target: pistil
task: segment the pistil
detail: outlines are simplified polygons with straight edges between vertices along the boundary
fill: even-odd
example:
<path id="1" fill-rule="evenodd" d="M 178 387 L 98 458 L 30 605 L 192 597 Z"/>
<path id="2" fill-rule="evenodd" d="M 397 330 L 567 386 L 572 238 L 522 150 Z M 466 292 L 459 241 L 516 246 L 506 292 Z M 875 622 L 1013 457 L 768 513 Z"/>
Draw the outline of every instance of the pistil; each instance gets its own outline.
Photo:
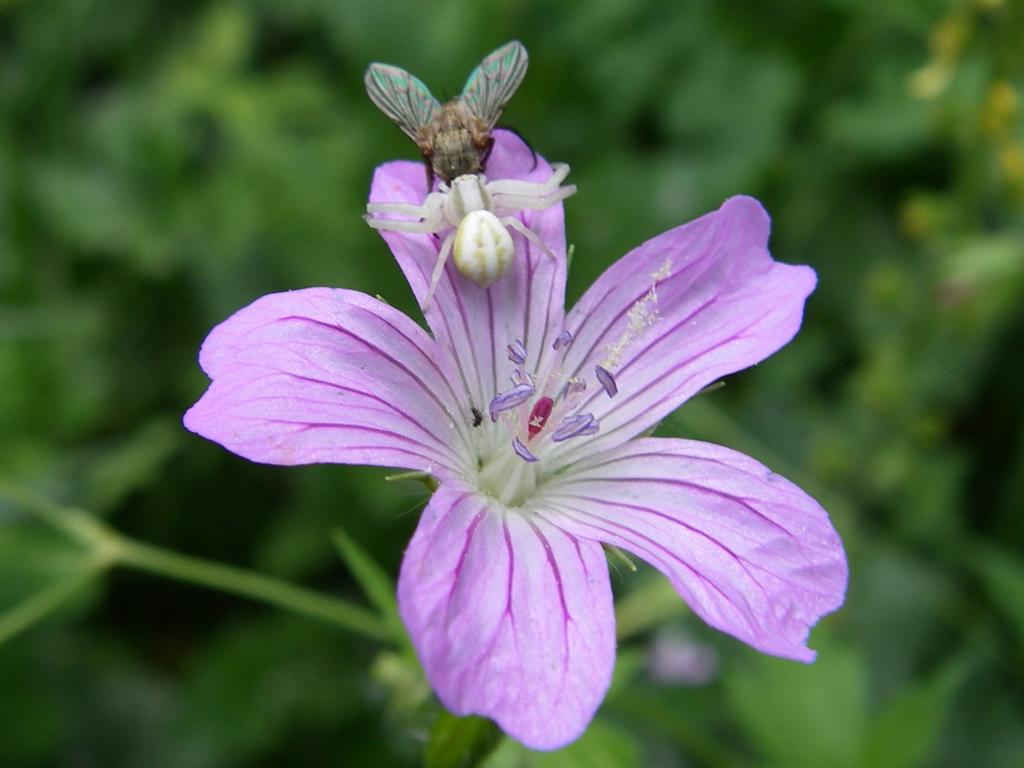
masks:
<path id="1" fill-rule="evenodd" d="M 553 409 L 554 401 L 549 397 L 545 396 L 538 399 L 534 405 L 527 422 L 528 434 L 528 439 L 532 439 L 544 429 Z"/>

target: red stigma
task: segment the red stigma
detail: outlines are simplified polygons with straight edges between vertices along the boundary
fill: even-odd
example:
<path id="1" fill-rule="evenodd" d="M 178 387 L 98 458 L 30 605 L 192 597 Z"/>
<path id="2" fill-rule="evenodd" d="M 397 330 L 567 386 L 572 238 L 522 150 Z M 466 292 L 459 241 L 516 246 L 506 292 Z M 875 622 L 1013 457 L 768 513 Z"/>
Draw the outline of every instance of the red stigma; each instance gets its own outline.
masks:
<path id="1" fill-rule="evenodd" d="M 552 411 L 553 405 L 553 400 L 549 397 L 544 396 L 538 399 L 531 411 L 528 421 L 528 439 L 532 438 L 542 431 Z"/>

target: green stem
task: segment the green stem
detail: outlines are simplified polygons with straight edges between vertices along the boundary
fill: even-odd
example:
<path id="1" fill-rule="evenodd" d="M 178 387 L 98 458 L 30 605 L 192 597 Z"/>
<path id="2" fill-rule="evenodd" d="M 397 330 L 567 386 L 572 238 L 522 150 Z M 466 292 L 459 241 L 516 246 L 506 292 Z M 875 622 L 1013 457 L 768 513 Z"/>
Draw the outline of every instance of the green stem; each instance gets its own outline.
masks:
<path id="1" fill-rule="evenodd" d="M 66 507 L 0 478 L 0 498 L 6 498 L 18 508 L 34 516 L 44 523 L 64 533 L 77 542 L 88 547 L 94 546 L 98 542 L 114 534 L 109 527 L 89 513 L 75 508 Z"/>
<path id="2" fill-rule="evenodd" d="M 56 582 L 32 595 L 19 604 L 0 615 L 0 645 L 44 618 L 59 608 L 95 579 L 99 572 L 98 570 L 83 571 Z"/>
<path id="3" fill-rule="evenodd" d="M 0 479 L 0 496 L 54 528 L 63 532 L 95 553 L 95 566 L 66 581 L 61 581 L 31 597 L 0 620 L 0 641 L 5 638 L 4 631 L 14 633 L 43 617 L 73 595 L 76 589 L 99 574 L 118 565 L 241 596 L 327 622 L 376 640 L 393 641 L 393 634 L 375 614 L 354 604 L 251 571 L 173 552 L 124 537 L 88 512 L 63 506 Z"/>
<path id="4" fill-rule="evenodd" d="M 120 537 L 113 553 L 116 564 L 204 587 L 242 596 L 336 625 L 377 640 L 392 641 L 392 635 L 379 619 L 371 612 L 341 600 L 270 577 L 240 568 L 208 561 Z"/>

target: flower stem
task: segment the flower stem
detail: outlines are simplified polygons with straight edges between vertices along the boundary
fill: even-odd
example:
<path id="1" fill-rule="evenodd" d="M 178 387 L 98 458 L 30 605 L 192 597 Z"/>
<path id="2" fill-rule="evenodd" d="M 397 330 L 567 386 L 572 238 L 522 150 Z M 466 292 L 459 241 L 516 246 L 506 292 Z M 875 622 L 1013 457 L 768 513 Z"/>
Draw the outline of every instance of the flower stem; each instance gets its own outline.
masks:
<path id="1" fill-rule="evenodd" d="M 67 602 L 81 590 L 94 581 L 99 574 L 99 570 L 89 570 L 68 576 L 33 594 L 22 602 L 0 615 L 0 645 L 44 618 Z"/>
<path id="2" fill-rule="evenodd" d="M 177 580 L 245 597 L 336 625 L 374 639 L 390 641 L 394 637 L 377 616 L 363 608 L 329 596 L 251 571 L 174 552 L 125 538 L 121 538 L 115 551 L 115 562 L 120 565 Z"/>
<path id="3" fill-rule="evenodd" d="M 5 499 L 24 512 L 31 514 L 42 522 L 63 533 L 75 541 L 90 548 L 113 532 L 101 521 L 87 512 L 58 504 L 46 498 L 11 483 L 0 477 L 0 499 Z"/>
<path id="4" fill-rule="evenodd" d="M 237 595 L 327 622 L 376 640 L 393 641 L 394 635 L 380 618 L 370 611 L 357 605 L 256 572 L 174 552 L 125 537 L 88 512 L 60 505 L 0 478 L 0 497 L 63 533 L 93 552 L 94 558 L 88 568 L 37 593 L 0 618 L 0 642 L 43 618 L 73 596 L 78 589 L 114 566 L 122 566 Z"/>

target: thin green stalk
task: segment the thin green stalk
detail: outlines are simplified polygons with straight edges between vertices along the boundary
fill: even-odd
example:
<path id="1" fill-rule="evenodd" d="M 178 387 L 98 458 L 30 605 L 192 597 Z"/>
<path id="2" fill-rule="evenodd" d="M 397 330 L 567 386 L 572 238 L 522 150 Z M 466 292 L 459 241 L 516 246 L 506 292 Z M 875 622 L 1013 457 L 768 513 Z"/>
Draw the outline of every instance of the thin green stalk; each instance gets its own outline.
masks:
<path id="1" fill-rule="evenodd" d="M 40 590 L 12 608 L 0 614 L 0 645 L 21 632 L 27 629 L 58 609 L 93 581 L 100 574 L 99 569 L 75 573 Z"/>
<path id="2" fill-rule="evenodd" d="M 121 537 L 114 551 L 114 560 L 116 564 L 177 580 L 242 596 L 336 625 L 377 640 L 391 641 L 393 636 L 379 618 L 370 611 L 335 598 L 267 576 L 243 569 L 209 561 L 163 549 Z"/>
<path id="3" fill-rule="evenodd" d="M 49 525 L 63 532 L 95 553 L 95 568 L 76 575 L 76 580 L 86 582 L 113 566 L 123 566 L 188 583 L 238 595 L 333 624 L 376 640 L 393 641 L 393 635 L 382 620 L 366 609 L 327 595 L 244 569 L 173 552 L 124 537 L 88 512 L 63 506 L 0 479 L 0 496 Z M 70 580 L 58 583 L 29 598 L 0 621 L 0 631 L 10 625 L 16 632 L 37 620 L 72 596 L 74 591 Z"/>
<path id="4" fill-rule="evenodd" d="M 77 542 L 91 548 L 99 541 L 112 534 L 111 529 L 91 514 L 79 509 L 66 507 L 0 478 L 0 498 L 5 498 L 15 506 L 37 518 L 42 522 L 64 533 Z"/>

